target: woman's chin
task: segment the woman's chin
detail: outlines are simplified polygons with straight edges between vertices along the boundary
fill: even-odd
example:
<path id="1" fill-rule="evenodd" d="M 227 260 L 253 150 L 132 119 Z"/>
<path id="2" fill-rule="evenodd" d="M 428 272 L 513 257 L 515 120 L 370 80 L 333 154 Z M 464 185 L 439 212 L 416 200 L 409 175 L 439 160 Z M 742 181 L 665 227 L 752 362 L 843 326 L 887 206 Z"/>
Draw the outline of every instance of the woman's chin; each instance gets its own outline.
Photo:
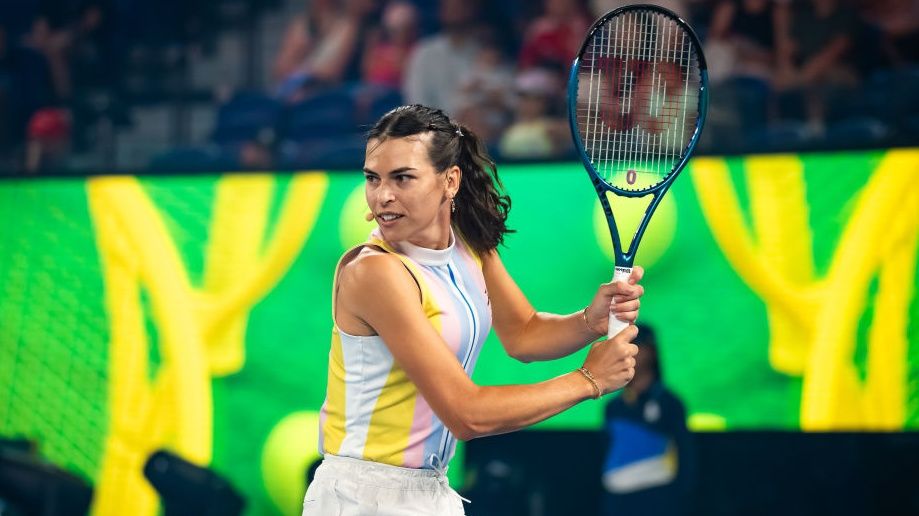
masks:
<path id="1" fill-rule="evenodd" d="M 385 227 L 382 225 L 378 225 L 380 233 L 384 240 L 391 242 L 397 242 L 403 240 L 404 238 L 399 230 L 395 228 L 389 227 Z"/>

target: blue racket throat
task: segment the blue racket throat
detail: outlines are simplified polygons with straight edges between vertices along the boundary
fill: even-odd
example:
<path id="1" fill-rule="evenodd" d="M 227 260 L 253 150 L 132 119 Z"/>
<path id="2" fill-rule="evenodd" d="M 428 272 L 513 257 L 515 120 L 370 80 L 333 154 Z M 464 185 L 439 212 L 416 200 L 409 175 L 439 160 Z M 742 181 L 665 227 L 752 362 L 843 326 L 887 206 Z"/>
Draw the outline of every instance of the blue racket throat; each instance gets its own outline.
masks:
<path id="1" fill-rule="evenodd" d="M 653 5 L 633 5 L 619 8 L 604 15 L 592 25 L 572 65 L 568 85 L 569 122 L 575 147 L 591 179 L 607 220 L 613 245 L 615 265 L 614 281 L 628 281 L 639 244 L 657 206 L 695 150 L 705 121 L 708 103 L 708 78 L 705 60 L 698 37 L 687 23 L 669 10 Z M 609 198 L 610 194 L 627 198 L 652 197 L 628 246 L 623 245 Z M 616 334 L 628 324 L 610 317 L 609 336 Z"/>

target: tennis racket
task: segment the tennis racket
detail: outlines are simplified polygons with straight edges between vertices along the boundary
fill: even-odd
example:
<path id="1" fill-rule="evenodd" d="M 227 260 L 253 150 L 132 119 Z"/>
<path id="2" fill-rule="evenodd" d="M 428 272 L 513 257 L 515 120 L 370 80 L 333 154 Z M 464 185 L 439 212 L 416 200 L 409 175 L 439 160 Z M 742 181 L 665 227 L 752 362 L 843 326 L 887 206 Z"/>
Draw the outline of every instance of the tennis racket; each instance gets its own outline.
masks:
<path id="1" fill-rule="evenodd" d="M 638 245 L 651 217 L 663 196 L 687 162 L 696 145 L 705 120 L 708 93 L 706 64 L 698 38 L 690 26 L 671 11 L 654 5 L 630 5 L 608 12 L 592 25 L 572 65 L 568 86 L 569 120 L 575 146 L 592 181 L 606 216 L 613 244 L 615 263 L 614 281 L 627 281 L 631 272 Z M 623 246 L 610 203 L 610 194 L 630 198 L 652 195 L 651 200 L 628 247 Z M 608 332 L 610 338 L 626 327 L 627 323 L 611 317 Z"/>

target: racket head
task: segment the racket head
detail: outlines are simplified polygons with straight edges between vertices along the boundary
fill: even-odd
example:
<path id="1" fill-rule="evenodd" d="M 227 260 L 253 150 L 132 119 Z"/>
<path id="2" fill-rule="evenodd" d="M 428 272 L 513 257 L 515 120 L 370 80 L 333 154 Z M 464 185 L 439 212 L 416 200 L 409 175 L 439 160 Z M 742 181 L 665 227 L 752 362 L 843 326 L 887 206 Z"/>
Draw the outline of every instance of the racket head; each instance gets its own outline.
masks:
<path id="1" fill-rule="evenodd" d="M 694 149 L 704 124 L 708 101 L 707 66 L 698 37 L 689 25 L 673 12 L 655 5 L 629 5 L 609 12 L 592 25 L 572 65 L 568 86 L 569 118 L 574 144 L 599 193 L 608 190 L 627 197 L 637 197 L 666 189 L 683 167 Z"/>

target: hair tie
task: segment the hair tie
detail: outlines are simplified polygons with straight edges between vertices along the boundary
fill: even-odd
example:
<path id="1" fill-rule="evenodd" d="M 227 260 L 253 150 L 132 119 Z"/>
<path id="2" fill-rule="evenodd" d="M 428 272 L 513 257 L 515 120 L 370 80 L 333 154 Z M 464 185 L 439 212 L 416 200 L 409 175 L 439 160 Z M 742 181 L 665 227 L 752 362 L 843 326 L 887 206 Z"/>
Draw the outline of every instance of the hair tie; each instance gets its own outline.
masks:
<path id="1" fill-rule="evenodd" d="M 464 135 L 459 126 L 457 126 L 455 133 L 458 137 L 463 137 Z"/>

